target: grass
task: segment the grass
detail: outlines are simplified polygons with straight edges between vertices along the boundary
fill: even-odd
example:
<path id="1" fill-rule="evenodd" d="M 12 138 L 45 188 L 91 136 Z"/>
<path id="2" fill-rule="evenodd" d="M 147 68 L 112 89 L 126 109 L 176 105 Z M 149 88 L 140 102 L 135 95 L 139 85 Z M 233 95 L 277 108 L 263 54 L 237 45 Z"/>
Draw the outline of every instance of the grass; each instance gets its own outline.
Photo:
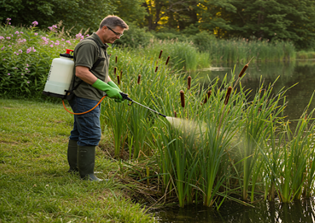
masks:
<path id="1" fill-rule="evenodd" d="M 65 111 L 61 104 L 42 103 L 25 100 L 12 100 L 0 99 L 0 191 L 1 195 L 0 202 L 0 222 L 131 222 L 154 222 L 153 216 L 145 213 L 144 207 L 132 202 L 130 197 L 127 193 L 127 187 L 120 183 L 119 163 L 107 156 L 104 150 L 97 149 L 95 170 L 103 173 L 96 174 L 98 177 L 112 179 L 108 182 L 93 183 L 80 180 L 78 176 L 67 173 L 68 167 L 66 152 L 68 137 L 72 127 L 72 116 Z M 103 138 L 102 143 L 108 140 Z"/>

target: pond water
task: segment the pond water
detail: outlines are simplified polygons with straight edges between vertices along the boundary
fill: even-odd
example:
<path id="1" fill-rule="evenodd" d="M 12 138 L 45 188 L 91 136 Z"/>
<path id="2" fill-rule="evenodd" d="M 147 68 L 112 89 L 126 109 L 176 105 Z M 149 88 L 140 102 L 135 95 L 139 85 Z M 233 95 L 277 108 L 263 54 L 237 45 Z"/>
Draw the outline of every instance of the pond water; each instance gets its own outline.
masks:
<path id="1" fill-rule="evenodd" d="M 279 222 L 289 223 L 298 222 L 315 222 L 315 200 L 312 198 L 288 204 L 284 204 L 279 202 L 273 202 L 261 201 L 254 204 L 254 208 L 241 205 L 234 202 L 225 202 L 219 211 L 198 205 L 193 205 L 182 208 L 175 207 L 162 210 L 155 212 L 155 217 L 158 222 L 180 223 L 189 222 L 203 223 L 205 222 L 214 223 L 225 222 L 230 223 L 264 222 L 268 223 Z M 279 77 L 274 86 L 274 92 L 278 93 L 282 87 L 288 88 L 297 83 L 298 84 L 286 92 L 288 104 L 284 113 L 291 121 L 300 117 L 308 104 L 315 89 L 315 61 L 295 61 L 288 63 L 265 63 L 259 64 L 251 63 L 247 69 L 246 74 L 242 80 L 242 85 L 255 91 L 259 88 L 261 81 L 267 84 L 272 83 Z M 223 78 L 225 74 L 230 75 L 235 65 L 235 75 L 238 75 L 245 64 L 227 65 L 229 64 L 214 64 L 215 69 L 205 71 L 201 71 L 191 74 L 192 78 L 198 76 L 202 82 L 208 85 L 207 75 L 212 79 L 216 77 Z M 310 109 L 315 108 L 315 98 L 311 103 Z"/>
<path id="2" fill-rule="evenodd" d="M 245 75 L 242 80 L 242 85 L 246 88 L 252 89 L 254 93 L 259 87 L 262 80 L 266 85 L 275 81 L 279 77 L 274 86 L 274 92 L 277 93 L 284 87 L 287 89 L 297 83 L 299 83 L 291 89 L 286 92 L 288 104 L 284 114 L 289 117 L 290 120 L 295 119 L 300 117 L 308 103 L 315 89 L 315 61 L 295 61 L 288 63 L 274 62 L 257 64 L 250 63 Z M 227 74 L 229 78 L 235 65 L 235 76 L 237 76 L 245 64 L 227 65 L 229 64 L 214 64 L 212 70 L 206 71 L 201 71 L 191 74 L 191 77 L 198 76 L 204 84 L 209 85 L 207 75 L 212 79 L 216 77 L 222 78 Z M 315 108 L 315 99 L 311 104 L 311 108 Z"/>

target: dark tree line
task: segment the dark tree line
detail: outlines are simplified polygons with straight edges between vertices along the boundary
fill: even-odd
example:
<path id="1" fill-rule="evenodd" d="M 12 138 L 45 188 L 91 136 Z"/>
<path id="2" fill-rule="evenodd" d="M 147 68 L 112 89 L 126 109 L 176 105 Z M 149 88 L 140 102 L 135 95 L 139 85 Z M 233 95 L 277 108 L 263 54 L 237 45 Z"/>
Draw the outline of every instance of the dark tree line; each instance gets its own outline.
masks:
<path id="1" fill-rule="evenodd" d="M 57 23 L 62 20 L 67 30 L 74 26 L 73 31 L 90 28 L 93 30 L 97 29 L 99 22 L 105 15 L 112 14 L 118 15 L 130 23 L 148 30 L 158 32 L 174 32 L 180 34 L 186 34 L 193 35 L 201 31 L 207 31 L 219 38 L 253 38 L 273 41 L 278 40 L 289 40 L 294 42 L 298 49 L 314 49 L 315 28 L 315 0 L 198 0 L 108 0 L 104 1 L 100 0 L 35 0 L 31 1 L 25 0 L 0 0 L 0 19 L 4 23 L 6 18 L 12 18 L 12 23 L 16 25 L 21 24 L 31 24 L 32 21 L 38 21 L 41 27 L 47 27 Z"/>

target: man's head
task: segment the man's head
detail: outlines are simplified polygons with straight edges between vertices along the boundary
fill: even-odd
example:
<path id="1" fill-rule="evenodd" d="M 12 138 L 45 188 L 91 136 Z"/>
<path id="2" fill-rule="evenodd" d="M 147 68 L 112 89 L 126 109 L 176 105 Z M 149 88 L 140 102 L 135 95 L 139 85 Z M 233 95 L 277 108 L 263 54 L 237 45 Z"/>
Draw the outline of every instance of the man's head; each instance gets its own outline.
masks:
<path id="1" fill-rule="evenodd" d="M 127 24 L 120 18 L 116 16 L 110 15 L 106 17 L 105 17 L 100 24 L 99 29 L 96 33 L 99 36 L 103 43 L 114 43 L 115 40 L 120 38 L 123 34 L 124 30 L 128 30 L 129 28 Z"/>

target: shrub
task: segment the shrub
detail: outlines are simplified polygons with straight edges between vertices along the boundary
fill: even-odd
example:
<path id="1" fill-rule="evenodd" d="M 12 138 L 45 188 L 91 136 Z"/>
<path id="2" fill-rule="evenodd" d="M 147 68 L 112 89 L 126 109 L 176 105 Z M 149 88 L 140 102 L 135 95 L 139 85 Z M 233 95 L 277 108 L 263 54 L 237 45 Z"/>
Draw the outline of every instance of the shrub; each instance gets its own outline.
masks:
<path id="1" fill-rule="evenodd" d="M 39 32 L 35 26 L 29 29 L 23 28 L 17 28 L 10 26 L 1 27 L 0 40 L 0 49 L 1 53 L 0 68 L 0 96 L 19 97 L 41 97 L 42 91 L 48 75 L 51 63 L 54 58 L 58 58 L 60 53 L 64 53 L 66 48 L 73 48 L 78 40 L 72 39 L 67 40 L 57 36 L 62 34 L 57 32 L 56 28 L 53 29 L 48 33 Z"/>
<path id="2" fill-rule="evenodd" d="M 115 41 L 115 44 L 128 46 L 134 48 L 140 46 L 144 47 L 148 45 L 153 37 L 153 35 L 145 30 L 146 29 L 136 27 L 136 26 L 132 24 L 130 25 L 129 26 L 129 30 L 125 31 L 125 35 L 124 35 L 119 39 Z"/>
<path id="3" fill-rule="evenodd" d="M 206 51 L 210 51 L 211 47 L 211 43 L 214 39 L 215 41 L 215 36 L 210 34 L 206 31 L 202 31 L 194 36 L 192 38 L 193 43 L 196 45 L 199 50 L 204 52 Z"/>

